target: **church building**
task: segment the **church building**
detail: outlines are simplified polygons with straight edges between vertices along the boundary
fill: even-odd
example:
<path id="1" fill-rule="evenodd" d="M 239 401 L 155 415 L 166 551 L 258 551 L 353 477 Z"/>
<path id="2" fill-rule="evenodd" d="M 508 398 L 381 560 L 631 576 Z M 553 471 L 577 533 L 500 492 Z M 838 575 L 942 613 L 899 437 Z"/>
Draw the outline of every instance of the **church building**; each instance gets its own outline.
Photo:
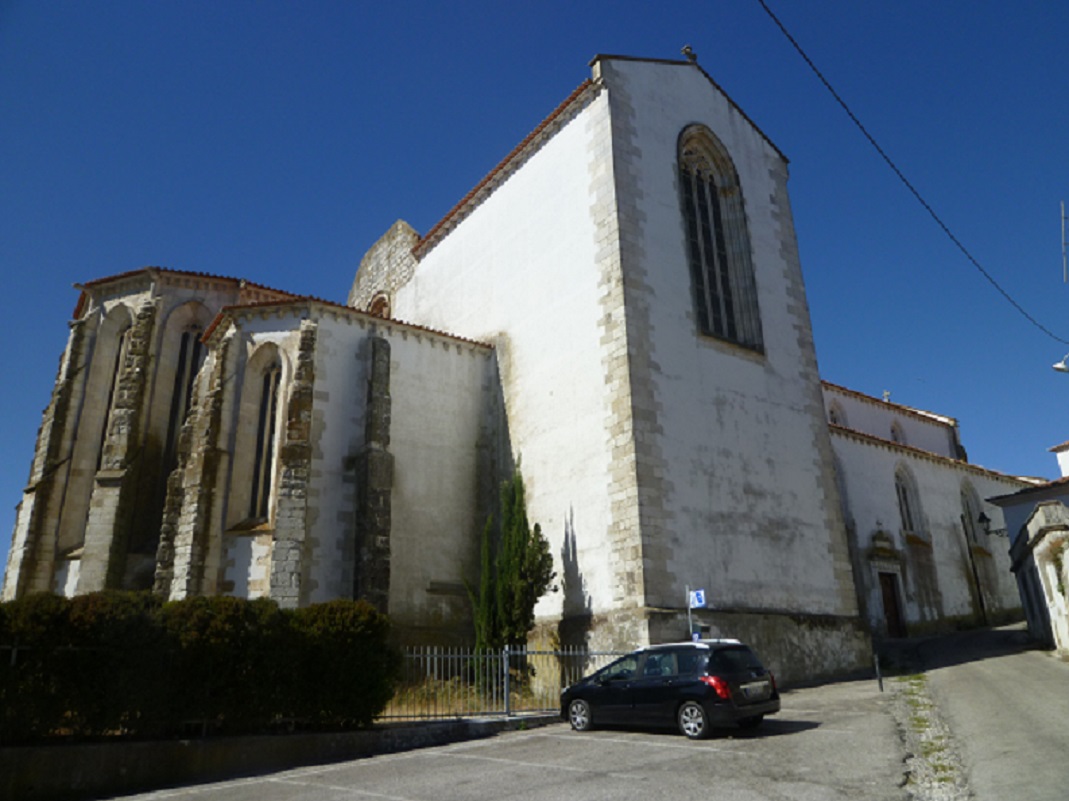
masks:
<path id="1" fill-rule="evenodd" d="M 869 664 L 872 633 L 892 634 L 877 590 L 894 582 L 901 624 L 977 612 L 967 589 L 939 600 L 940 582 L 962 579 L 940 549 L 894 535 L 894 478 L 888 510 L 862 514 L 849 504 L 870 491 L 857 471 L 859 446 L 919 460 L 905 480 L 924 480 L 927 458 L 891 437 L 852 435 L 842 416 L 864 417 L 867 403 L 820 380 L 787 188 L 788 160 L 689 54 L 683 61 L 597 56 L 589 77 L 435 226 L 421 234 L 399 220 L 365 253 L 343 306 L 230 278 L 151 267 L 86 283 L 81 294 L 18 514 L 3 590 L 5 600 L 43 589 L 72 595 L 112 587 L 151 588 L 171 599 L 214 593 L 273 598 L 290 607 L 341 597 L 366 597 L 390 615 L 401 640 L 460 644 L 472 637 L 467 586 L 478 585 L 479 539 L 503 478 L 521 466 L 531 521 L 540 523 L 556 561 L 557 587 L 538 604 L 535 640 L 614 650 L 688 637 L 688 589 L 703 589 L 707 605 L 690 613 L 704 636 L 736 636 L 751 642 L 785 680 L 831 675 Z M 1025 486 L 1013 478 L 975 469 L 948 439 L 939 464 L 981 484 L 969 502 Z M 1001 588 L 982 596 L 981 604 L 1013 606 Z M 914 425 L 932 421 L 902 412 Z"/>

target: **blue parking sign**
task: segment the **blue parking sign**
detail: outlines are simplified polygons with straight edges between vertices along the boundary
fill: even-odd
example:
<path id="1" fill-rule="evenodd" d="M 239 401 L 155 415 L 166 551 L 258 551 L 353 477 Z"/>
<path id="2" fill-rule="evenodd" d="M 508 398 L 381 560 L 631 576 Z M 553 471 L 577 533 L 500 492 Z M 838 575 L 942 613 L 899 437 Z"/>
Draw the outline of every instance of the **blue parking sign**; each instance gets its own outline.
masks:
<path id="1" fill-rule="evenodd" d="M 698 608 L 705 608 L 706 604 L 705 593 L 705 589 L 698 589 L 690 592 L 689 605 L 691 609 Z"/>

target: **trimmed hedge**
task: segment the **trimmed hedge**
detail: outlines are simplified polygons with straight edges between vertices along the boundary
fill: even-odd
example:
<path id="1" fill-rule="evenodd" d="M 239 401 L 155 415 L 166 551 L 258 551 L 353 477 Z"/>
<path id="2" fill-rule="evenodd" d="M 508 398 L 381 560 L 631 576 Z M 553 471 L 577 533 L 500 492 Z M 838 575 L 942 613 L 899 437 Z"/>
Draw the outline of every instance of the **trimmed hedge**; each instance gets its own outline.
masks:
<path id="1" fill-rule="evenodd" d="M 366 602 L 339 600 L 295 610 L 282 610 L 271 600 L 211 597 L 164 603 L 150 593 L 107 591 L 68 599 L 40 593 L 0 605 L 0 744 L 22 743 L 60 736 L 78 737 L 117 736 L 154 737 L 206 732 L 249 733 L 280 727 L 349 728 L 369 725 L 391 698 L 399 674 L 400 656 L 388 643 L 389 621 Z"/>

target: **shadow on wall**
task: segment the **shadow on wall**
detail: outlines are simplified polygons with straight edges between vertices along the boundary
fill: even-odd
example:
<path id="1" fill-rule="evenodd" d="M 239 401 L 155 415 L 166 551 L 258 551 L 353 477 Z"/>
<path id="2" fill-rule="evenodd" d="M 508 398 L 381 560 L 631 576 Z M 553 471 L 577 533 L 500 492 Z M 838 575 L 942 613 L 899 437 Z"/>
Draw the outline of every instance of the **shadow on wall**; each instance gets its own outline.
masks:
<path id="1" fill-rule="evenodd" d="M 576 535 L 574 524 L 574 509 L 570 509 L 565 525 L 564 538 L 561 551 L 561 582 L 563 593 L 562 619 L 558 625 L 559 641 L 563 647 L 587 648 L 592 624 L 592 614 L 591 599 L 586 590 L 586 584 L 578 565 Z"/>

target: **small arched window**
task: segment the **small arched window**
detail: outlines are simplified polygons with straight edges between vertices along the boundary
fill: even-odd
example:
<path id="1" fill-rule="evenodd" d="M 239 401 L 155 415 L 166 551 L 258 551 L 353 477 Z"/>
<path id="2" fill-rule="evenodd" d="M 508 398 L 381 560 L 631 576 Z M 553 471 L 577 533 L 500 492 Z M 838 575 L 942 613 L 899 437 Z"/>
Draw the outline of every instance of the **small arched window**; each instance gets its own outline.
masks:
<path id="1" fill-rule="evenodd" d="M 750 241 L 741 189 L 735 168 L 723 145 L 706 126 L 690 125 L 679 135 L 678 162 L 681 203 L 687 237 L 687 251 L 691 272 L 695 309 L 700 333 L 760 351 L 763 347 L 762 334 Z"/>
<path id="2" fill-rule="evenodd" d="M 847 421 L 845 413 L 841 405 L 838 401 L 833 401 L 830 405 L 828 411 L 828 419 L 831 424 L 839 426 L 847 426 Z"/>
<path id="3" fill-rule="evenodd" d="M 900 444 L 907 444 L 905 435 L 902 425 L 897 421 L 893 421 L 891 428 L 891 438 L 893 442 Z"/>

